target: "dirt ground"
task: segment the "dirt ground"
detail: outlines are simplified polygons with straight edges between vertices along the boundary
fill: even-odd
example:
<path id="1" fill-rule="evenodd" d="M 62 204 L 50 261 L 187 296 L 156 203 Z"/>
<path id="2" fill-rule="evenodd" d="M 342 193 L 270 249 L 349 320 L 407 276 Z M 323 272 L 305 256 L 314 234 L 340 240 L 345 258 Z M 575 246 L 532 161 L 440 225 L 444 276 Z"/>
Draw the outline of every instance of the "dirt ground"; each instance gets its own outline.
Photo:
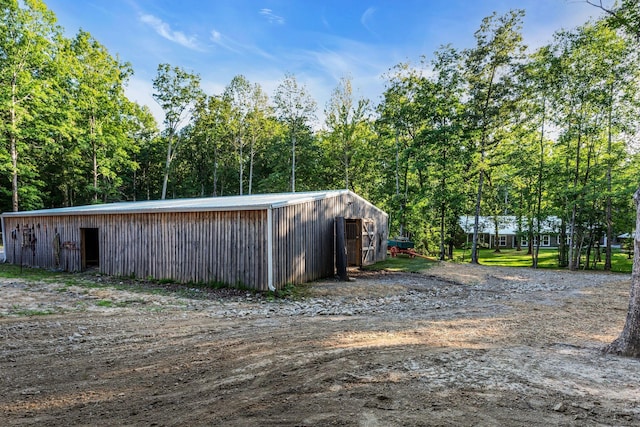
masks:
<path id="1" fill-rule="evenodd" d="M 4 279 L 0 284 L 0 426 L 138 425 L 153 426 L 425 426 L 480 425 L 538 426 L 559 425 L 640 425 L 640 361 L 601 354 L 600 349 L 621 331 L 627 307 L 631 275 L 486 267 L 443 263 L 421 274 L 389 273 L 356 273 L 348 284 L 328 280 L 312 284 L 305 299 L 274 300 L 244 292 L 181 295 L 154 292 L 153 287 L 143 292 Z M 93 275 L 96 282 L 111 280 Z"/>

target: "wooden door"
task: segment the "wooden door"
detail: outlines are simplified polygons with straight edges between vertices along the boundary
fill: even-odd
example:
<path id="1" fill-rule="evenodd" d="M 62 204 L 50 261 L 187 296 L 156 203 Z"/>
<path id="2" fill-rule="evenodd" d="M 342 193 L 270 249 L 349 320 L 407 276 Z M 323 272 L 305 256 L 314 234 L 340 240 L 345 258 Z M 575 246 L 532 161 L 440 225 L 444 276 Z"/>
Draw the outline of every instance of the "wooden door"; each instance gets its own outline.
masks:
<path id="1" fill-rule="evenodd" d="M 375 224 L 373 220 L 365 218 L 358 218 L 356 219 L 346 219 L 346 226 L 345 230 L 347 246 L 347 265 L 360 267 L 366 265 L 374 264 L 376 257 L 376 243 Z"/>

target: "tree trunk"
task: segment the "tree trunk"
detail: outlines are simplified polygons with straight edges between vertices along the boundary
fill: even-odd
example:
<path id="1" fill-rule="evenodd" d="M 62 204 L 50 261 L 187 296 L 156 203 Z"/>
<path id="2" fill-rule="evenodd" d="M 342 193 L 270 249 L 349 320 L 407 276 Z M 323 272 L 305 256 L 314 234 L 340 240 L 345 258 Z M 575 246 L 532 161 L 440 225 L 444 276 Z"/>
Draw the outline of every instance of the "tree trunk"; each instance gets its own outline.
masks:
<path id="1" fill-rule="evenodd" d="M 251 195 L 252 193 L 253 170 L 254 163 L 255 148 L 255 136 L 252 136 L 250 150 L 250 158 L 249 173 L 248 194 Z"/>
<path id="2" fill-rule="evenodd" d="M 17 139 L 17 126 L 16 107 L 17 103 L 16 96 L 16 78 L 15 74 L 12 83 L 12 94 L 11 117 L 10 152 L 12 167 L 12 211 L 17 212 L 19 207 L 18 202 L 18 162 Z"/>
<path id="3" fill-rule="evenodd" d="M 445 213 L 446 208 L 444 203 L 441 203 L 440 212 L 440 250 L 439 259 L 443 261 L 445 258 Z"/>
<path id="4" fill-rule="evenodd" d="M 613 236 L 612 213 L 612 166 L 611 162 L 612 142 L 612 108 L 613 100 L 611 95 L 610 100 L 608 116 L 608 130 L 607 153 L 609 156 L 607 163 L 606 179 L 607 183 L 607 192 L 605 212 L 606 232 L 606 242 L 604 271 L 610 271 L 612 267 L 612 240 Z M 612 86 L 610 90 L 614 90 Z"/>
<path id="5" fill-rule="evenodd" d="M 634 199 L 636 206 L 636 231 L 634 237 L 634 257 L 629 305 L 628 311 L 624 328 L 618 338 L 608 345 L 604 350 L 607 353 L 630 357 L 640 358 L 640 188 L 634 193 Z"/>
<path id="6" fill-rule="evenodd" d="M 536 215 L 535 214 L 538 240 L 538 244 L 533 252 L 532 257 L 533 261 L 532 266 L 534 268 L 538 268 L 539 250 L 541 242 L 541 235 L 540 233 L 542 224 L 541 223 L 542 219 L 541 215 L 543 175 L 544 169 L 544 137 L 545 131 L 546 109 L 546 98 L 543 99 L 542 114 L 542 120 L 540 136 L 540 156 L 538 168 L 538 173 Z"/>
<path id="7" fill-rule="evenodd" d="M 296 159 L 296 142 L 295 131 L 292 125 L 292 167 L 291 186 L 291 190 L 294 194 L 295 192 L 295 179 Z"/>
<path id="8" fill-rule="evenodd" d="M 243 161 L 243 144 L 242 139 L 240 136 L 238 141 L 239 153 L 239 195 L 243 195 L 243 178 L 244 174 Z"/>
<path id="9" fill-rule="evenodd" d="M 167 189 L 169 172 L 171 162 L 172 154 L 172 139 L 173 138 L 169 137 L 168 149 L 167 150 L 167 155 L 163 180 L 163 184 L 161 198 L 163 200 L 167 199 L 166 198 Z"/>
<path id="10" fill-rule="evenodd" d="M 349 188 L 349 160 L 348 155 L 345 148 L 344 160 L 345 172 L 345 189 L 348 190 Z"/>
<path id="11" fill-rule="evenodd" d="M 474 220 L 474 225 L 472 245 L 471 254 L 471 264 L 479 264 L 477 246 L 478 242 L 479 226 L 479 220 L 481 203 L 483 187 L 484 177 L 484 173 L 481 169 L 480 173 L 478 185 L 478 189 L 475 209 Z M 483 156 L 482 156 L 484 161 L 484 154 Z"/>
<path id="12" fill-rule="evenodd" d="M 398 132 L 396 129 L 395 136 L 395 150 L 396 148 L 395 159 L 396 164 L 395 175 L 396 195 L 399 200 L 400 193 L 399 172 L 399 139 Z"/>
<path id="13" fill-rule="evenodd" d="M 214 159 L 213 180 L 213 195 L 214 197 L 218 195 L 217 187 L 218 181 L 218 151 L 217 147 L 214 146 Z"/>
<path id="14" fill-rule="evenodd" d="M 94 192 L 93 199 L 94 203 L 97 203 L 98 199 L 98 170 L 97 149 L 96 132 L 96 128 L 95 117 L 90 117 L 90 133 L 92 152 L 92 159 L 93 191 Z"/>
<path id="15" fill-rule="evenodd" d="M 573 192 L 572 196 L 573 200 L 570 228 L 570 235 L 571 241 L 569 247 L 569 270 L 577 270 L 579 267 L 579 261 L 580 255 L 579 250 L 576 254 L 577 242 L 577 226 L 578 192 L 577 190 L 579 181 L 580 169 L 580 158 L 582 138 L 582 117 L 581 115 L 578 130 L 578 134 L 577 143 L 575 168 L 573 182 Z"/>

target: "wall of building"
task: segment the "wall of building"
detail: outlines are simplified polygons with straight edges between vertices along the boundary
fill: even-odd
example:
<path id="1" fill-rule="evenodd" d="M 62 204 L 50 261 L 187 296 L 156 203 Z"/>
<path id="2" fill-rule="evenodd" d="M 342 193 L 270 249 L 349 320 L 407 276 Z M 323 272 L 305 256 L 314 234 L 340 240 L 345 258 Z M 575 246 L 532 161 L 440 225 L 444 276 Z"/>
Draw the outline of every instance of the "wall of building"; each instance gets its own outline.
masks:
<path id="1" fill-rule="evenodd" d="M 219 282 L 235 285 L 242 284 L 260 289 L 267 289 L 266 240 L 266 211 L 233 211 L 229 212 L 197 212 L 54 216 L 46 217 L 5 217 L 5 231 L 16 238 L 10 238 L 7 247 L 7 261 L 11 263 L 72 271 L 82 271 L 82 228 L 97 228 L 99 239 L 99 272 L 110 275 L 176 280 L 182 282 Z M 59 263 L 56 264 L 56 249 L 54 243 L 56 230 L 60 237 Z"/>
<path id="2" fill-rule="evenodd" d="M 43 216 L 4 216 L 6 257 L 10 263 L 69 271 L 81 271 L 86 267 L 83 257 L 83 229 L 97 229 L 99 250 L 98 271 L 107 275 L 162 279 L 200 283 L 217 282 L 233 285 L 242 285 L 261 290 L 268 290 L 268 215 L 266 210 L 111 214 Z M 273 209 L 273 283 L 278 289 L 289 283 L 300 283 L 334 275 L 334 218 L 340 216 L 351 218 L 370 218 L 374 220 L 376 231 L 376 261 L 385 260 L 388 231 L 387 215 L 353 193 L 346 193 L 339 196 L 280 207 Z"/>
<path id="3" fill-rule="evenodd" d="M 331 276 L 335 273 L 334 244 L 334 222 L 336 217 L 342 216 L 346 218 L 370 218 L 374 220 L 376 231 L 376 261 L 386 260 L 386 244 L 388 236 L 388 218 L 386 214 L 351 192 L 340 196 L 274 209 L 273 215 L 274 227 L 274 260 L 276 267 L 274 282 L 279 286 L 289 283 L 303 283 L 323 277 Z"/>

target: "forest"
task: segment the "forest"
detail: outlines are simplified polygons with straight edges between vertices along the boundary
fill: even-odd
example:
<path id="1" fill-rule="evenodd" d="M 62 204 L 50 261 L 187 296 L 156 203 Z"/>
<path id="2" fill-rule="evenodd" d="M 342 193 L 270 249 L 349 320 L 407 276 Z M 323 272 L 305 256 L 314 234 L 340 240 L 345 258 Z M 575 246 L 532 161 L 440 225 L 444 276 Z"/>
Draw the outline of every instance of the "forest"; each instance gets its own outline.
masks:
<path id="1" fill-rule="evenodd" d="M 15 211 L 124 201 L 335 189 L 348 188 L 389 212 L 391 233 L 412 237 L 419 249 L 443 259 L 450 257 L 454 246 L 465 242 L 457 222 L 460 215 L 516 216 L 528 241 L 533 243 L 539 223 L 552 214 L 561 220 L 561 265 L 577 269 L 582 255 L 605 236 L 610 243 L 617 234 L 633 232 L 635 217 L 632 196 L 640 184 L 638 155 L 639 61 L 638 39 L 620 29 L 609 16 L 555 34 L 549 43 L 532 51 L 523 44 L 524 10 L 486 16 L 475 33 L 475 46 L 461 50 L 448 44 L 411 62 L 397 64 L 385 73 L 385 89 L 378 104 L 359 96 L 349 75 L 338 81 L 326 106 L 319 106 L 294 74 L 285 74 L 275 92 L 268 95 L 260 85 L 238 74 L 221 93 L 208 94 L 200 87 L 200 76 L 175 64 L 159 64 L 153 83 L 154 98 L 164 112 L 164 121 L 157 124 L 149 109 L 127 99 L 124 89 L 135 70 L 84 30 L 65 38 L 53 12 L 40 0 L 2 0 L 0 12 L 0 211 Z M 321 108 L 324 123 L 316 123 Z"/>

